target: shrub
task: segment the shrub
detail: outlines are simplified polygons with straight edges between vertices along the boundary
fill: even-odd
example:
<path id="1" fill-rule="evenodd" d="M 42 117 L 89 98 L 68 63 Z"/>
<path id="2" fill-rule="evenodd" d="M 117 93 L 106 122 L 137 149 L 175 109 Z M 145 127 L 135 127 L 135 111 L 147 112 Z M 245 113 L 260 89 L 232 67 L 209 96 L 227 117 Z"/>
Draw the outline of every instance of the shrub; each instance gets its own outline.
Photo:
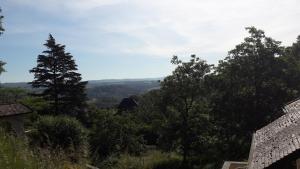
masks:
<path id="1" fill-rule="evenodd" d="M 86 140 L 86 133 L 80 122 L 78 122 L 75 118 L 64 116 L 41 116 L 39 120 L 37 122 L 33 131 L 30 135 L 32 145 L 33 144 L 37 144 L 41 146 L 42 147 L 50 147 L 55 149 L 58 148 L 67 149 L 73 147 L 77 149 L 81 146 L 83 146 Z"/>
<path id="2" fill-rule="evenodd" d="M 50 114 L 51 110 L 50 109 L 50 102 L 45 100 L 44 98 L 35 96 L 28 96 L 23 98 L 19 101 L 23 104 L 29 107 L 34 111 L 32 112 L 35 112 L 39 114 Z"/>
<path id="3" fill-rule="evenodd" d="M 177 159 L 172 159 L 168 160 L 163 160 L 158 162 L 154 164 L 152 169 L 180 169 L 181 164 L 182 164 L 181 160 Z"/>
<path id="4" fill-rule="evenodd" d="M 115 115 L 113 111 L 102 110 L 97 112 L 94 117 L 93 128 L 92 126 L 91 132 L 89 137 L 89 141 L 91 153 L 94 163 L 99 164 L 106 158 L 111 155 L 115 155 L 119 154 L 123 152 L 136 155 L 143 151 L 143 141 L 142 137 L 138 133 L 138 127 L 136 123 L 132 118 L 125 116 Z"/>
<path id="5" fill-rule="evenodd" d="M 144 140 L 146 145 L 157 145 L 158 140 L 159 136 L 157 129 L 151 125 L 143 124 L 142 125 L 139 132 L 143 137 Z"/>
<path id="6" fill-rule="evenodd" d="M 0 120 L 0 126 L 1 130 L 2 130 L 8 133 L 13 133 L 13 129 L 12 128 L 11 123 L 7 122 L 9 121 L 4 120 Z"/>

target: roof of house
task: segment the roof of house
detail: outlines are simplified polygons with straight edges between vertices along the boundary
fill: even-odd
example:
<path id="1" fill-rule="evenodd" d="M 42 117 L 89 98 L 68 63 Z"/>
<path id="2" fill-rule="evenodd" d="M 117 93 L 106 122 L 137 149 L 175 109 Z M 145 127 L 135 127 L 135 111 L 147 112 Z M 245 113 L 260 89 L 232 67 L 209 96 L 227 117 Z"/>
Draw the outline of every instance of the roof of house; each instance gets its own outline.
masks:
<path id="1" fill-rule="evenodd" d="M 263 169 L 267 167 L 285 157 L 297 150 L 300 149 L 300 99 L 290 103 L 283 108 L 285 114 L 276 120 L 264 127 L 254 133 L 248 161 L 249 165 L 249 169 Z"/>
<path id="2" fill-rule="evenodd" d="M 0 117 L 9 116 L 24 114 L 31 112 L 31 110 L 27 107 L 21 104 L 17 103 L 12 103 L 14 104 L 1 104 L 0 107 Z"/>
<path id="3" fill-rule="evenodd" d="M 132 98 L 123 98 L 118 107 L 120 109 L 124 109 L 126 110 L 131 109 L 137 106 L 138 105 L 136 101 Z"/>

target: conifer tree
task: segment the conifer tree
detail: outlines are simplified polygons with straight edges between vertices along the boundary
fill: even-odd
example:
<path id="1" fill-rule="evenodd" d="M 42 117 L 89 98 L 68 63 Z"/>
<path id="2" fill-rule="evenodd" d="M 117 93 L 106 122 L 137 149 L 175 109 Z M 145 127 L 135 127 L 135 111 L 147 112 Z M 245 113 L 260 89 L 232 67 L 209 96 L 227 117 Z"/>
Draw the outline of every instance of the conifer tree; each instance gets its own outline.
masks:
<path id="1" fill-rule="evenodd" d="M 4 18 L 1 14 L 2 11 L 0 7 L 0 35 L 3 33 L 4 29 L 2 25 L 2 19 Z"/>
<path id="2" fill-rule="evenodd" d="M 2 33 L 3 33 L 4 29 L 2 26 L 2 19 L 4 18 L 1 14 L 1 7 L 0 10 L 0 37 Z M 4 66 L 6 63 L 0 60 L 0 74 L 5 71 Z"/>
<path id="3" fill-rule="evenodd" d="M 34 80 L 30 84 L 35 88 L 42 88 L 43 92 L 39 95 L 43 97 L 50 102 L 52 110 L 51 113 L 58 114 L 66 114 L 76 116 L 81 114 L 78 113 L 82 112 L 85 107 L 86 96 L 85 91 L 85 87 L 88 82 L 82 82 L 81 74 L 75 72 L 78 70 L 72 55 L 69 53 L 65 52 L 65 45 L 57 44 L 55 40 L 51 34 L 50 34 L 48 39 L 44 45 L 47 49 L 42 54 L 38 56 L 37 61 L 37 66 L 30 70 L 30 73 L 34 73 Z"/>

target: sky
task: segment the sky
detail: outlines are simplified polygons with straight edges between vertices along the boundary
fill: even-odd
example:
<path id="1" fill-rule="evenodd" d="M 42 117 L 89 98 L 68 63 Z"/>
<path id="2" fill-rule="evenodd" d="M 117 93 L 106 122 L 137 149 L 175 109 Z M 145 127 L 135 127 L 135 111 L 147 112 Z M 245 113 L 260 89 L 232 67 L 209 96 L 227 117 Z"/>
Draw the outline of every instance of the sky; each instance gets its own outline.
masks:
<path id="1" fill-rule="evenodd" d="M 66 50 L 73 55 L 84 80 L 113 79 L 144 78 L 164 77 L 170 74 L 174 68 L 169 61 L 174 54 L 185 61 L 191 54 L 195 54 L 209 63 L 217 64 L 219 60 L 224 59 L 229 51 L 242 41 L 248 35 L 244 27 L 254 26 L 265 31 L 266 35 L 282 42 L 283 45 L 291 45 L 300 33 L 300 0 L 294 0 L 0 0 L 0 6 L 4 16 L 3 25 L 6 30 L 0 38 L 0 59 L 8 63 L 4 68 L 8 71 L 0 75 L 0 82 L 16 82 L 31 81 L 34 77 L 28 71 L 35 66 L 37 57 L 45 49 L 43 45 L 51 32 L 58 43 L 66 45 Z"/>

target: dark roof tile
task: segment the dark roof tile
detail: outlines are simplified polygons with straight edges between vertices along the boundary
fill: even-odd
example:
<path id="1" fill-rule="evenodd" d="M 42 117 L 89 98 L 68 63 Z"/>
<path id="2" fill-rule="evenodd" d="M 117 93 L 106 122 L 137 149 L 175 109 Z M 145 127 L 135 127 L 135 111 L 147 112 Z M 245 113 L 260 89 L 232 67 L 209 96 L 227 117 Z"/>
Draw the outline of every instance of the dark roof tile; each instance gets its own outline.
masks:
<path id="1" fill-rule="evenodd" d="M 6 104 L 0 105 L 0 117 L 9 116 L 17 115 L 22 114 L 29 113 L 31 110 L 25 106 L 21 104 L 15 103 L 13 104 Z"/>
<path id="2" fill-rule="evenodd" d="M 285 114 L 273 122 L 262 128 L 254 133 L 249 158 L 249 169 L 263 169 L 267 167 L 285 157 L 300 148 L 300 99 L 286 105 L 283 109 Z"/>

